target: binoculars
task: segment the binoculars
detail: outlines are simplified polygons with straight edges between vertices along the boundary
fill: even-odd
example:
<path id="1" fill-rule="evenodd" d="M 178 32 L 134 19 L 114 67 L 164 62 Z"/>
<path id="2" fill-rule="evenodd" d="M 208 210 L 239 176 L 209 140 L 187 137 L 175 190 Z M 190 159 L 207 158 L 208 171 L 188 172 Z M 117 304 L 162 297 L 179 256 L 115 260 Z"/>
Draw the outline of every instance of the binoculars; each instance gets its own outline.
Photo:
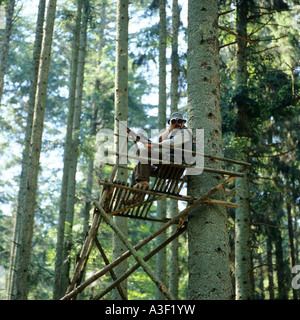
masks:
<path id="1" fill-rule="evenodd" d="M 173 118 L 172 120 L 171 118 L 171 123 L 174 124 L 179 123 L 177 124 L 182 124 L 180 123 L 185 122 L 183 119 Z"/>

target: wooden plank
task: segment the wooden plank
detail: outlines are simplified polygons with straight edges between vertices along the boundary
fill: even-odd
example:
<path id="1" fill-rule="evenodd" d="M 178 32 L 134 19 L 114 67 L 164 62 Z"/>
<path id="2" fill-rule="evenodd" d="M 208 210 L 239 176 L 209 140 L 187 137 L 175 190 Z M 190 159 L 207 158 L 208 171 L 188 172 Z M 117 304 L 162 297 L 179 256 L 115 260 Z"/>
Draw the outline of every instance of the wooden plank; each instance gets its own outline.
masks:
<path id="1" fill-rule="evenodd" d="M 151 195 L 155 196 L 157 196 L 152 199 L 146 201 L 151 202 L 156 201 L 164 197 L 167 197 L 176 200 L 184 201 L 189 202 L 193 199 L 196 201 L 200 198 L 193 198 L 189 196 L 177 195 L 165 193 L 157 191 L 149 190 L 145 190 L 117 184 L 106 182 L 99 180 L 99 184 L 103 185 L 108 184 L 114 187 L 119 188 L 125 188 L 130 190 L 133 192 L 137 192 L 137 191 Z M 235 208 L 236 204 L 219 200 L 214 200 L 219 202 L 219 204 L 220 204 L 231 206 Z M 123 210 L 127 210 L 127 208 L 125 208 L 117 211 L 116 213 L 122 212 Z M 134 204 L 130 206 L 127 207 L 129 207 L 137 206 L 139 204 Z M 207 201 L 212 201 L 215 199 L 210 199 Z M 235 178 L 231 178 L 231 182 L 233 179 Z"/>
<path id="2" fill-rule="evenodd" d="M 187 176 L 185 175 L 181 182 L 181 184 L 179 186 L 178 190 L 174 190 L 175 193 L 180 194 L 181 191 L 183 187 L 186 182 L 187 178 Z"/>
<path id="3" fill-rule="evenodd" d="M 178 188 L 179 180 L 181 177 L 184 171 L 184 169 L 180 168 L 178 170 L 178 167 L 175 171 L 175 176 L 173 180 L 173 182 L 172 180 L 168 191 L 172 193 L 175 193 L 175 190 Z"/>
<path id="4" fill-rule="evenodd" d="M 169 197 L 169 195 L 167 194 L 161 193 L 157 191 L 146 190 L 142 190 L 144 193 L 149 195 L 149 197 L 144 201 L 140 203 L 137 203 L 130 205 L 124 207 L 114 211 L 108 213 L 108 215 L 115 215 L 123 213 L 122 214 L 122 215 L 128 217 L 132 217 L 134 218 L 138 216 L 141 217 L 147 217 L 147 215 L 150 209 L 150 204 L 148 208 L 146 205 L 158 200 Z M 205 203 L 216 204 L 225 206 L 237 208 L 238 206 L 237 204 L 225 201 L 214 199 L 208 199 L 203 201 Z M 198 198 L 193 198 L 189 196 L 180 196 L 180 195 L 176 197 L 173 197 L 173 199 L 178 200 L 189 202 L 192 200 L 197 201 Z M 141 214 L 137 210 L 136 214 L 125 214 L 131 209 L 137 207 L 141 207 L 143 208 Z M 119 188 L 117 187 L 122 188 L 126 186 L 114 184 L 114 187 Z M 137 190 L 142 191 L 139 189 L 131 187 L 128 187 L 128 189 L 133 190 Z M 105 183 L 109 183 L 107 182 L 102 182 Z M 146 213 L 144 214 L 145 209 Z M 98 183 L 102 183 L 101 181 Z"/>

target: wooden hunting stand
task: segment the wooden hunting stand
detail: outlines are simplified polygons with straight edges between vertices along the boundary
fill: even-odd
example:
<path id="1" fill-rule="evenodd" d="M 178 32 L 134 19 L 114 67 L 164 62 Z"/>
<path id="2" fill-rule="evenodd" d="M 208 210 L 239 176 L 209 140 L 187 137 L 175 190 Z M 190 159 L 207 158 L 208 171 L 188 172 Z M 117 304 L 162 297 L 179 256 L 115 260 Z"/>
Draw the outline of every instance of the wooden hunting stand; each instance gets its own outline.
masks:
<path id="1" fill-rule="evenodd" d="M 198 169 L 194 166 L 174 164 L 160 164 L 158 172 L 151 182 L 149 190 L 140 189 L 132 187 L 125 183 L 114 180 L 118 169 L 123 169 L 132 170 L 132 168 L 119 165 L 121 157 L 128 156 L 121 153 L 114 153 L 116 156 L 116 162 L 113 166 L 109 180 L 99 181 L 99 184 L 103 186 L 99 202 L 93 201 L 94 211 L 92 223 L 86 236 L 80 253 L 77 257 L 74 271 L 65 295 L 61 300 L 69 300 L 73 299 L 87 287 L 109 271 L 114 282 L 102 292 L 96 295 L 93 299 L 100 299 L 111 290 L 116 287 L 124 300 L 126 298 L 119 284 L 141 266 L 155 284 L 161 291 L 167 299 L 173 299 L 166 287 L 158 278 L 152 270 L 147 266 L 146 262 L 158 252 L 184 232 L 187 228 L 187 223 L 186 219 L 189 212 L 201 203 L 215 204 L 224 206 L 237 207 L 235 203 L 210 198 L 214 193 L 223 188 L 227 191 L 226 200 L 235 193 L 235 189 L 227 190 L 224 188 L 237 177 L 243 177 L 243 172 L 251 165 L 247 163 L 226 158 L 203 155 L 204 157 L 240 166 L 237 172 L 203 167 L 204 172 L 216 173 L 223 176 L 223 181 L 204 194 L 196 198 L 188 196 L 182 195 L 180 193 L 187 179 L 185 172 L 188 168 Z M 136 245 L 132 246 L 122 232 L 110 218 L 111 215 L 120 216 L 126 218 L 139 219 L 163 223 L 159 228 Z M 128 250 L 110 264 L 99 241 L 97 235 L 101 220 L 104 220 L 112 229 L 124 244 Z M 153 202 L 164 198 L 168 198 L 187 202 L 187 207 L 173 218 L 163 220 L 148 216 L 151 206 Z M 106 266 L 82 282 L 83 276 L 90 253 L 94 245 L 98 248 L 105 262 Z M 165 241 L 143 258 L 139 255 L 137 251 L 168 228 L 174 224 L 178 224 L 177 231 Z M 114 267 L 132 255 L 136 258 L 137 263 L 121 276 L 117 278 L 113 270 Z M 126 204 L 131 196 L 137 193 L 142 193 L 143 195 L 139 202 L 131 204 Z M 129 137 L 135 139 L 137 137 L 129 134 Z M 140 159 L 140 158 L 132 156 L 127 157 Z M 126 139 L 123 143 L 127 143 Z"/>

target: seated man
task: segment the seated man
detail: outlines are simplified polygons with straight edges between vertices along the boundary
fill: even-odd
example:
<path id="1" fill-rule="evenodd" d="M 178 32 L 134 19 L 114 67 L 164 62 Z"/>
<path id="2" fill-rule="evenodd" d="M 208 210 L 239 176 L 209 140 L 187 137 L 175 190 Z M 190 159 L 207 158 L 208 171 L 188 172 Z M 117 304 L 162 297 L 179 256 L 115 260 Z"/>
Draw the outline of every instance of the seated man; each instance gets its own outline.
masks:
<path id="1" fill-rule="evenodd" d="M 172 150 L 172 147 L 178 148 L 182 148 L 184 143 L 191 139 L 190 138 L 189 134 L 184 134 L 186 119 L 184 119 L 182 114 L 178 112 L 174 112 L 170 117 L 168 121 L 169 127 L 159 138 L 159 144 L 150 143 L 144 144 L 144 148 L 141 149 L 140 156 L 143 158 L 148 158 L 152 152 L 152 154 L 156 153 L 150 150 L 156 147 L 163 149 L 164 147 L 168 150 L 165 154 L 169 156 L 171 164 L 174 160 L 174 150 Z M 149 189 L 149 183 L 150 175 L 158 172 L 159 165 L 152 165 L 150 161 L 140 161 L 133 170 L 131 185 L 134 187 L 142 189 Z M 137 202 L 142 194 L 139 194 L 139 196 L 132 199 L 131 202 L 133 201 Z"/>

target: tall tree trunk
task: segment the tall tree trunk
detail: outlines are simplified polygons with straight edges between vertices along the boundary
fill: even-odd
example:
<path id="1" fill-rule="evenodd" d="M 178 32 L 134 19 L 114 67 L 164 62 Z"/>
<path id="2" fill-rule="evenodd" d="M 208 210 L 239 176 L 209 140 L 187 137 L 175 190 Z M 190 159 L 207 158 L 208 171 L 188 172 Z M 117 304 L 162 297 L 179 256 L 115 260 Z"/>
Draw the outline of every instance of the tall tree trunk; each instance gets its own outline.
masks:
<path id="1" fill-rule="evenodd" d="M 283 244 L 280 226 L 280 222 L 283 215 L 282 204 L 283 202 L 280 194 L 276 199 L 273 204 L 273 212 L 276 214 L 275 219 L 276 223 L 275 228 L 271 230 L 275 245 L 275 249 L 276 265 L 277 265 L 276 270 L 278 286 L 278 299 L 283 300 L 288 299 L 287 285 L 287 278 L 285 272 L 285 265 L 283 255 Z"/>
<path id="2" fill-rule="evenodd" d="M 166 105 L 167 101 L 166 96 L 166 31 L 166 0 L 160 0 L 159 5 L 159 14 L 160 18 L 159 25 L 159 97 L 158 120 L 158 124 L 159 130 L 164 130 L 166 125 Z"/>
<path id="3" fill-rule="evenodd" d="M 293 204 L 293 207 L 295 215 L 294 224 L 294 232 L 295 238 L 294 236 L 295 244 L 295 264 L 298 265 L 299 263 L 299 231 L 298 220 L 296 214 L 297 201 L 295 197 Z"/>
<path id="4" fill-rule="evenodd" d="M 83 0 L 84 4 L 84 9 L 81 30 L 79 50 L 77 73 L 76 90 L 74 114 L 72 136 L 72 142 L 70 150 L 70 157 L 71 155 L 69 170 L 69 178 L 67 194 L 66 217 L 65 233 L 64 256 L 64 260 L 62 276 L 62 287 L 64 293 L 66 291 L 68 285 L 70 266 L 70 257 L 72 245 L 72 232 L 74 216 L 75 197 L 76 185 L 76 176 L 78 157 L 79 140 L 80 130 L 82 97 L 84 78 L 84 71 L 86 50 L 87 34 L 87 27 L 89 11 L 89 0 Z"/>
<path id="5" fill-rule="evenodd" d="M 251 299 L 252 292 L 251 279 L 251 250 L 250 217 L 249 188 L 249 180 L 248 175 L 249 174 L 245 173 L 244 178 L 237 178 L 235 185 L 238 191 L 238 195 L 236 197 L 236 201 L 239 207 L 236 209 L 235 222 L 235 278 L 236 300 L 247 300 Z"/>
<path id="6" fill-rule="evenodd" d="M 6 8 L 6 22 L 5 29 L 3 37 L 1 52 L 0 69 L 0 104 L 1 104 L 4 86 L 4 79 L 6 71 L 7 63 L 7 59 L 9 51 L 9 47 L 12 30 L 13 24 L 13 19 L 15 3 L 15 0 L 9 0 Z"/>
<path id="7" fill-rule="evenodd" d="M 190 0 L 188 4 L 188 70 L 187 74 L 188 94 L 188 116 L 189 126 L 193 129 L 204 129 L 204 139 L 205 153 L 215 156 L 221 156 L 222 148 L 221 114 L 220 109 L 220 86 L 218 36 L 218 0 L 205 0 L 200 2 L 196 0 Z M 203 203 L 191 211 L 188 218 L 189 274 L 189 283 L 188 296 L 189 300 L 228 299 L 232 298 L 232 291 L 229 260 L 229 243 L 227 227 L 227 213 L 223 206 L 217 206 Z M 188 183 L 188 193 L 193 196 L 198 197 L 218 184 L 222 178 L 216 174 L 203 173 L 199 175 L 189 176 Z M 218 169 L 220 164 L 213 160 L 207 160 L 205 164 Z M 219 199 L 223 199 L 224 195 L 221 189 L 215 196 Z"/>
<path id="8" fill-rule="evenodd" d="M 166 124 L 166 60 L 166 0 L 160 0 L 159 5 L 159 14 L 160 18 L 159 27 L 159 95 L 158 118 L 158 122 L 159 130 L 165 130 Z M 166 284 L 166 247 L 157 253 L 156 258 L 156 274 L 159 278 L 162 283 Z M 166 218 L 166 199 L 163 199 L 157 202 L 157 215 L 158 219 Z M 162 300 L 166 298 L 156 286 L 155 291 L 155 296 L 156 300 Z M 162 232 L 157 238 L 157 246 L 166 240 L 166 232 Z"/>
<path id="9" fill-rule="evenodd" d="M 14 267 L 15 263 L 17 245 L 19 241 L 19 236 L 21 217 L 23 210 L 24 199 L 27 187 L 27 170 L 29 162 L 30 150 L 30 144 L 32 131 L 35 102 L 35 98 L 37 87 L 38 76 L 41 53 L 43 34 L 43 29 L 45 14 L 46 0 L 39 0 L 38 14 L 36 26 L 35 39 L 33 51 L 33 59 L 30 83 L 29 98 L 28 104 L 27 119 L 24 142 L 24 149 L 22 155 L 22 166 L 18 196 L 18 202 L 17 211 L 15 219 L 14 232 L 14 239 L 12 243 L 11 249 L 9 273 L 7 291 L 7 297 L 9 300 L 12 294 L 13 283 L 14 281 L 13 276 L 14 275 L 12 268 Z"/>
<path id="10" fill-rule="evenodd" d="M 73 129 L 75 102 L 76 87 L 78 62 L 80 35 L 80 29 L 82 6 L 82 0 L 77 0 L 77 13 L 73 34 L 72 56 L 70 78 L 68 104 L 69 102 L 67 125 L 64 152 L 64 162 L 61 192 L 60 201 L 59 218 L 57 230 L 56 258 L 55 263 L 55 269 L 54 286 L 53 299 L 57 300 L 64 294 L 63 290 L 62 281 L 63 256 L 64 244 L 65 228 L 66 218 L 67 196 L 69 180 L 69 170 L 71 158 L 71 152 Z"/>
<path id="11" fill-rule="evenodd" d="M 178 3 L 178 0 L 173 0 L 172 7 L 172 44 L 171 67 L 171 113 L 178 111 L 178 103 L 179 99 L 178 86 L 179 66 L 178 49 L 178 36 L 180 19 L 180 15 Z M 171 242 L 169 246 L 169 290 L 171 295 L 176 299 L 178 299 L 178 291 L 179 271 L 178 267 L 179 259 L 178 251 L 179 245 L 179 241 L 177 237 L 176 239 Z M 171 218 L 176 216 L 179 212 L 178 207 L 178 201 L 176 200 L 170 199 L 170 210 Z M 173 225 L 171 228 L 171 233 L 176 232 L 177 226 Z"/>
<path id="12" fill-rule="evenodd" d="M 115 86 L 115 116 L 117 116 L 120 121 L 127 121 L 128 115 L 128 21 L 129 23 L 128 14 L 128 0 L 117 0 L 117 26 L 116 49 L 116 63 Z M 113 259 L 115 259 L 125 252 L 127 249 L 114 232 L 113 239 Z M 127 236 L 128 231 L 127 224 L 127 219 L 118 217 L 114 217 L 114 221 L 123 233 Z M 127 260 L 115 267 L 115 271 L 117 278 L 127 270 Z M 117 179 L 121 181 L 127 181 L 127 171 L 118 169 Z M 125 280 L 121 283 L 121 287 L 126 297 L 127 295 L 127 280 Z M 115 288 L 112 295 L 113 299 L 121 299 L 119 292 Z M 119 137 L 115 136 L 115 150 L 118 151 Z M 117 126 L 118 126 L 115 120 L 115 132 L 118 133 Z"/>
<path id="13" fill-rule="evenodd" d="M 273 246 L 272 245 L 273 241 L 271 233 L 269 229 L 267 229 L 267 268 L 269 287 L 268 285 L 269 297 L 270 300 L 274 300 L 275 297 L 274 292 L 274 287 L 273 268 L 272 249 Z M 267 223 L 269 223 L 269 220 L 267 220 Z"/>
<path id="14" fill-rule="evenodd" d="M 296 265 L 295 260 L 295 255 L 294 240 L 294 236 L 292 220 L 291 207 L 291 203 L 290 205 L 289 200 L 288 189 L 286 193 L 287 194 L 286 205 L 287 211 L 288 227 L 289 247 L 290 267 L 292 268 Z M 293 294 L 293 299 L 297 299 L 297 293 L 295 289 L 292 290 Z"/>
<path id="15" fill-rule="evenodd" d="M 90 156 L 89 161 L 88 167 L 86 187 L 85 198 L 85 204 L 81 211 L 81 215 L 83 218 L 83 236 L 85 236 L 88 231 L 89 227 L 90 211 L 92 207 L 91 205 L 93 185 L 94 171 L 94 163 L 95 159 L 94 154 Z M 100 96 L 100 79 L 96 78 L 94 87 L 94 91 L 92 95 L 92 115 L 90 127 L 90 138 L 96 137 L 99 114 L 101 109 Z M 102 56 L 102 52 L 104 45 L 104 33 L 106 26 L 106 2 L 102 1 L 100 9 L 100 14 L 99 16 L 102 23 L 99 25 L 99 29 L 98 33 L 99 37 L 97 52 L 99 52 L 99 57 L 96 58 L 95 63 L 95 68 L 98 69 L 101 63 Z M 83 301 L 85 294 L 84 290 L 77 298 Z M 100 128 L 104 127 L 104 113 L 102 118 Z M 82 278 L 82 282 L 84 282 L 85 272 Z M 100 172 L 97 172 L 98 176 L 102 176 Z M 92 288 L 91 293 L 92 295 Z"/>
<path id="16" fill-rule="evenodd" d="M 289 299 L 288 298 L 288 294 L 286 285 L 287 281 L 285 274 L 285 270 L 284 268 L 285 266 L 283 258 L 283 253 L 282 240 L 281 231 L 275 227 L 272 231 L 272 238 L 274 239 L 276 264 L 277 266 L 275 271 L 276 271 L 278 286 L 278 299 L 283 300 Z"/>
<path id="17" fill-rule="evenodd" d="M 178 90 L 179 86 L 178 84 L 179 70 L 179 66 L 178 43 L 178 38 L 180 22 L 180 12 L 178 2 L 178 0 L 173 0 L 172 7 L 172 33 L 171 37 L 172 41 L 171 67 L 171 94 L 170 92 L 171 99 L 171 113 L 174 112 L 178 111 L 179 96 L 179 92 Z"/>
<path id="18" fill-rule="evenodd" d="M 260 294 L 260 299 L 264 300 L 265 298 L 264 280 L 265 279 L 264 274 L 264 268 L 263 264 L 262 255 L 261 253 L 258 253 L 258 263 L 260 267 L 259 269 L 258 280 L 258 286 L 260 290 L 261 296 Z"/>
<path id="19" fill-rule="evenodd" d="M 244 178 L 237 178 L 235 184 L 238 194 L 236 198 L 238 206 L 236 210 L 235 221 L 235 276 L 236 300 L 246 300 L 250 299 L 252 293 L 250 272 L 251 268 L 250 230 L 250 213 L 249 190 L 249 178 L 246 171 Z M 237 125 L 237 137 L 248 137 L 247 118 L 247 106 L 246 102 L 247 92 L 247 81 L 248 77 L 247 66 L 247 43 L 243 40 L 237 38 L 237 57 L 235 77 L 235 83 L 239 98 L 237 102 L 237 110 L 238 114 Z M 242 38 L 247 38 L 247 26 L 248 0 L 237 0 L 237 20 L 236 24 L 237 32 Z M 246 152 L 245 147 L 241 145 L 242 153 Z M 247 160 L 245 154 L 243 160 Z"/>
<path id="20" fill-rule="evenodd" d="M 42 139 L 44 117 L 47 93 L 48 77 L 53 32 L 56 8 L 56 0 L 49 0 L 47 8 L 46 23 L 42 46 L 40 68 L 37 86 L 35 106 L 35 111 L 33 121 L 33 127 L 31 141 L 30 159 L 27 171 L 27 191 L 24 198 L 24 202 L 18 247 L 16 253 L 16 265 L 15 269 L 16 275 L 16 280 L 13 299 L 22 300 L 27 298 L 27 284 L 28 270 L 30 259 L 33 230 L 35 205 L 40 155 Z"/>
<path id="21" fill-rule="evenodd" d="M 83 227 L 84 234 L 88 229 L 89 218 L 89 214 L 91 207 L 91 201 L 90 203 L 91 198 L 93 181 L 94 157 L 92 156 L 89 161 L 86 189 L 86 197 L 85 206 L 82 211 L 82 215 L 84 218 L 84 229 Z M 97 120 L 99 116 L 100 106 L 99 102 L 100 88 L 100 79 L 96 78 L 95 82 L 94 91 L 92 98 L 92 116 L 90 132 L 90 136 L 93 137 L 97 134 Z M 98 48 L 99 56 L 95 62 L 95 67 L 98 69 L 101 63 L 102 56 L 102 52 L 104 45 L 104 33 L 106 26 L 106 6 L 105 1 L 103 1 L 100 8 L 100 19 L 102 22 L 99 26 L 99 32 L 98 30 L 99 38 Z"/>
<path id="22" fill-rule="evenodd" d="M 93 155 L 92 154 L 89 160 L 87 178 L 85 198 L 85 205 L 82 211 L 81 215 L 82 215 L 84 220 L 83 225 L 83 231 L 85 234 L 88 230 L 89 220 L 89 213 L 91 209 L 91 199 L 93 184 L 94 159 L 95 160 Z M 93 115 L 91 120 L 90 137 L 94 137 L 96 136 L 97 128 L 97 121 L 99 109 L 98 102 L 97 104 L 96 98 L 92 98 L 94 99 L 92 106 L 92 109 Z M 97 78 L 96 83 L 94 90 L 99 90 L 99 81 Z"/>

